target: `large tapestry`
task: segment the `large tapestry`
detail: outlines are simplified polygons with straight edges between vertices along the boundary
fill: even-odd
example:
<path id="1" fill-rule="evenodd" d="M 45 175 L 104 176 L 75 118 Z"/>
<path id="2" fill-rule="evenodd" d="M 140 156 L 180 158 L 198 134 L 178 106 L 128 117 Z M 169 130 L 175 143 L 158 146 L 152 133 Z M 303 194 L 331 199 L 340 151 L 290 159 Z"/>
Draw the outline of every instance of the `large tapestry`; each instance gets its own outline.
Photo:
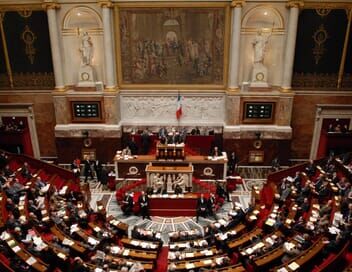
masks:
<path id="1" fill-rule="evenodd" d="M 13 86 L 3 85 L 0 88 L 8 89 L 10 87 L 16 89 L 52 89 L 54 86 L 54 78 L 51 51 L 48 24 L 46 12 L 42 10 L 22 10 L 20 11 L 6 11 L 3 15 L 3 24 L 5 40 L 1 40 L 2 44 L 1 50 L 7 55 L 10 65 Z M 6 53 L 3 45 L 6 43 L 7 48 Z M 4 70 L 0 69 L 1 76 Z"/>
<path id="2" fill-rule="evenodd" d="M 222 85 L 224 80 L 225 14 L 225 8 L 121 8 L 119 15 L 122 84 L 209 84 Z"/>
<path id="3" fill-rule="evenodd" d="M 331 10 L 329 9 L 306 9 L 301 12 L 299 17 L 295 56 L 294 71 L 292 86 L 296 87 L 311 88 L 335 88 L 337 84 L 338 75 L 342 54 L 347 24 L 347 15 L 346 10 L 340 9 Z"/>

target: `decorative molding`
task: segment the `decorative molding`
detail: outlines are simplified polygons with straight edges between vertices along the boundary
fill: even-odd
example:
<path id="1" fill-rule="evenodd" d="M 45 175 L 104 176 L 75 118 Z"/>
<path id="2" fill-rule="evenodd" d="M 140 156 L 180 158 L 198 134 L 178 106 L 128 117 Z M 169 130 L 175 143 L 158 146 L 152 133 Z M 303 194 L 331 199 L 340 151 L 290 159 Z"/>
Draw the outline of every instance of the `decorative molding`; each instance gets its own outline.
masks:
<path id="1" fill-rule="evenodd" d="M 43 4 L 42 5 L 43 9 L 47 10 L 52 9 L 59 9 L 61 7 L 60 4 L 59 4 L 55 1 L 50 1 L 50 0 L 48 1 L 44 0 Z"/>
<path id="2" fill-rule="evenodd" d="M 224 126 L 224 139 L 256 139 L 255 132 L 261 132 L 261 139 L 292 139 L 292 128 L 289 126 L 265 125 L 260 125 L 256 124 L 254 125 L 244 125 L 228 126 Z"/>
<path id="3" fill-rule="evenodd" d="M 105 0 L 99 0 L 98 3 L 99 4 L 101 8 L 111 8 L 113 7 L 113 3 L 111 1 Z"/>
<path id="4" fill-rule="evenodd" d="M 121 137 L 121 126 L 119 125 L 96 124 L 95 124 L 61 124 L 55 126 L 55 137 L 66 137 L 83 138 L 82 132 L 84 131 L 88 131 L 90 137 L 95 138 L 102 137 L 106 138 L 110 138 Z"/>
<path id="5" fill-rule="evenodd" d="M 289 0 L 287 4 L 287 7 L 290 8 L 303 8 L 304 6 L 304 1 L 302 0 Z"/>
<path id="6" fill-rule="evenodd" d="M 234 0 L 231 2 L 231 6 L 232 8 L 241 7 L 245 4 L 245 0 Z"/>

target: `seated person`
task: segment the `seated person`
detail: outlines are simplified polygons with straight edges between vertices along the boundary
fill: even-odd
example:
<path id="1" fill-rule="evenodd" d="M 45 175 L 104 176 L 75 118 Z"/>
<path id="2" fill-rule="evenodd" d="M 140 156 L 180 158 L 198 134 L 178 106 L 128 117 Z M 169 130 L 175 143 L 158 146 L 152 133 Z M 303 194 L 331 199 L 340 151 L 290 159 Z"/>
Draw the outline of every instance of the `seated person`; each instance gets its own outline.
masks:
<path id="1" fill-rule="evenodd" d="M 305 169 L 308 176 L 310 178 L 314 176 L 316 172 L 316 167 L 313 160 L 310 160 L 309 163 Z"/>
<path id="2" fill-rule="evenodd" d="M 217 157 L 222 156 L 221 152 L 218 147 L 219 146 L 214 146 L 213 150 L 211 152 L 210 156 L 215 157 Z"/>
<path id="3" fill-rule="evenodd" d="M 30 171 L 29 166 L 27 162 L 24 162 L 24 163 L 21 170 L 21 174 L 23 178 L 27 178 L 28 179 L 32 178 L 32 175 Z"/>
<path id="4" fill-rule="evenodd" d="M 200 130 L 198 126 L 197 126 L 191 130 L 191 135 L 200 135 Z"/>
<path id="5" fill-rule="evenodd" d="M 207 209 L 208 205 L 207 201 L 204 197 L 204 194 L 201 194 L 200 198 L 198 198 L 197 203 L 197 214 L 196 219 L 198 223 L 198 220 L 199 216 L 206 217 L 207 215 Z"/>
<path id="6" fill-rule="evenodd" d="M 126 146 L 125 149 L 122 150 L 122 156 L 132 156 L 132 153 L 130 148 L 128 147 L 130 146 Z"/>

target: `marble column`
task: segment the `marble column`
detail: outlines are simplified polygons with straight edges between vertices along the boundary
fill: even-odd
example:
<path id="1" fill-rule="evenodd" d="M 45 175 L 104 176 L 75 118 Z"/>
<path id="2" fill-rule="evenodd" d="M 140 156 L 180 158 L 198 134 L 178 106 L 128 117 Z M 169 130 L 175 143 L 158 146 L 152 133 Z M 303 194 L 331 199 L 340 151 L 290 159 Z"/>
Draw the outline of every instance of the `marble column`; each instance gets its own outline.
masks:
<path id="1" fill-rule="evenodd" d="M 288 20 L 287 35 L 285 52 L 284 63 L 284 69 L 283 73 L 282 86 L 281 84 L 282 89 L 290 89 L 291 87 L 292 78 L 294 61 L 295 49 L 296 40 L 297 32 L 297 28 L 299 12 L 299 8 L 303 6 L 303 2 L 299 1 L 288 1 L 288 7 L 290 8 L 289 21 Z"/>
<path id="2" fill-rule="evenodd" d="M 99 1 L 100 5 L 102 9 L 103 24 L 104 34 L 104 50 L 105 66 L 105 70 L 106 80 L 105 85 L 106 89 L 114 89 L 116 85 L 115 73 L 114 64 L 113 39 L 111 23 L 111 9 L 113 6 L 111 2 L 109 1 Z"/>
<path id="3" fill-rule="evenodd" d="M 55 82 L 55 89 L 60 90 L 64 90 L 65 86 L 64 82 L 63 67 L 62 62 L 60 45 L 59 32 L 57 21 L 56 10 L 61 6 L 55 2 L 51 1 L 45 1 L 43 6 L 47 11 L 48 23 L 50 38 L 52 58 L 54 72 Z"/>
<path id="4" fill-rule="evenodd" d="M 239 75 L 238 76 L 239 70 L 240 43 L 241 22 L 242 8 L 244 1 L 242 0 L 234 0 L 231 4 L 232 9 L 231 26 L 231 34 L 230 57 L 229 65 L 228 86 L 228 90 L 237 90 L 239 85 L 238 81 Z"/>

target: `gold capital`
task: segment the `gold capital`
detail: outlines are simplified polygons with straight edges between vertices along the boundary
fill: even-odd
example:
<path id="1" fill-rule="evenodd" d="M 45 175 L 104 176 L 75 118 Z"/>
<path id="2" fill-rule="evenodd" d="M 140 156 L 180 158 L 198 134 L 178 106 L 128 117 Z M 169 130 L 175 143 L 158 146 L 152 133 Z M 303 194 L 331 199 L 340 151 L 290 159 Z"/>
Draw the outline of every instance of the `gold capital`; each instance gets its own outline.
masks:
<path id="1" fill-rule="evenodd" d="M 294 8 L 292 7 L 299 8 L 303 8 L 304 4 L 304 1 L 302 0 L 289 0 L 287 3 L 287 7 L 290 8 Z"/>
<path id="2" fill-rule="evenodd" d="M 99 4 L 101 8 L 111 8 L 113 7 L 113 3 L 111 1 L 107 0 L 99 0 L 98 3 Z"/>
<path id="3" fill-rule="evenodd" d="M 233 8 L 238 7 L 242 7 L 244 5 L 245 1 L 243 0 L 233 0 L 231 3 L 231 7 Z"/>
<path id="4" fill-rule="evenodd" d="M 53 9 L 59 9 L 60 7 L 60 3 L 59 5 L 56 1 L 44 0 L 43 5 L 42 3 L 42 7 L 46 10 Z"/>

